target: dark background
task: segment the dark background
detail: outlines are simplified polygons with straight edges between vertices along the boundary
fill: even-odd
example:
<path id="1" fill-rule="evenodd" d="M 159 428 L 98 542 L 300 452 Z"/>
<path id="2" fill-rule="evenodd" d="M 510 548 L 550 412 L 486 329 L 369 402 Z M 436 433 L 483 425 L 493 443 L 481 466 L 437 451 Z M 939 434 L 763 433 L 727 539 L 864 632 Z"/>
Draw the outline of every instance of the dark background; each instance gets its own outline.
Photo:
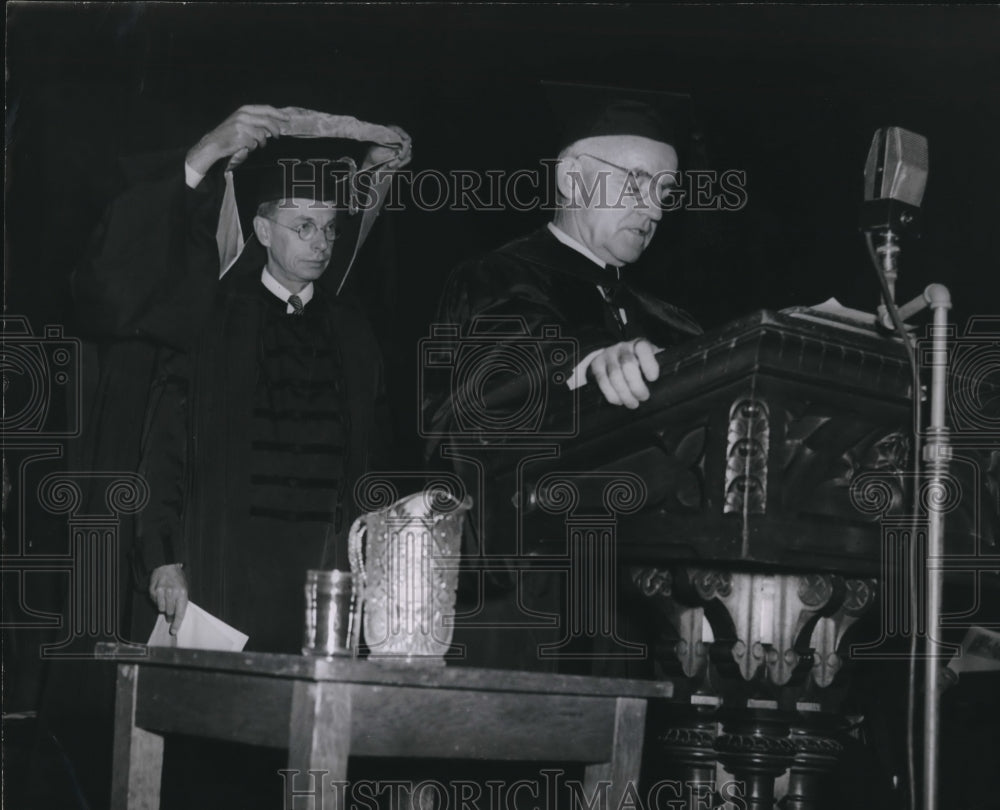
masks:
<path id="1" fill-rule="evenodd" d="M 955 300 L 954 320 L 999 309 L 1000 249 L 997 238 L 1000 108 L 1000 11 L 995 7 L 694 6 L 678 7 L 376 6 L 196 4 L 29 4 L 8 5 L 6 246 L 5 279 L 9 312 L 29 315 L 34 326 L 72 322 L 66 277 L 115 188 L 118 156 L 190 145 L 242 103 L 300 105 L 403 126 L 415 140 L 413 169 L 516 170 L 553 154 L 537 82 L 542 79 L 600 83 L 689 93 L 700 139 L 694 155 L 704 167 L 746 171 L 748 203 L 739 213 L 682 212 L 669 216 L 637 272 L 710 328 L 756 308 L 816 303 L 834 295 L 846 305 L 872 310 L 878 288 L 857 225 L 865 158 L 875 129 L 889 124 L 909 128 L 928 137 L 931 170 L 924 202 L 923 236 L 902 254 L 899 299 L 908 300 L 932 280 L 948 284 Z M 545 222 L 545 213 L 421 211 L 413 206 L 382 218 L 353 284 L 367 299 L 384 338 L 402 440 L 414 433 L 416 340 L 425 335 L 445 274 L 458 262 Z"/>
<path id="2" fill-rule="evenodd" d="M 189 146 L 241 104 L 298 105 L 404 127 L 414 138 L 413 169 L 516 170 L 553 155 L 537 81 L 548 78 L 690 93 L 700 139 L 697 155 L 702 167 L 746 171 L 748 203 L 740 212 L 671 214 L 636 272 L 710 328 L 754 309 L 816 303 L 834 295 L 846 305 L 871 311 L 877 302 L 877 284 L 857 228 L 865 158 L 876 127 L 898 125 L 927 136 L 931 153 L 922 238 L 902 254 L 899 298 L 907 301 L 933 280 L 948 284 L 955 302 L 952 319 L 961 326 L 971 315 L 1000 313 L 997 179 L 1000 175 L 1000 7 L 696 6 L 668 7 L 118 4 L 8 4 L 4 274 L 6 312 L 28 316 L 36 334 L 48 323 L 74 328 L 67 280 L 105 206 L 117 190 L 117 159 L 124 155 Z M 421 211 L 412 206 L 381 217 L 353 283 L 370 308 L 384 342 L 402 463 L 415 463 L 417 344 L 427 331 L 444 278 L 455 264 L 545 222 L 545 213 Z M 945 746 L 959 758 L 986 746 L 988 718 L 974 724 L 976 697 L 967 693 L 957 733 L 965 744 Z M 30 706 L 35 682 L 16 669 L 5 709 Z M 965 770 L 988 774 L 986 760 Z M 12 646 L 5 644 L 5 668 L 10 672 Z"/>

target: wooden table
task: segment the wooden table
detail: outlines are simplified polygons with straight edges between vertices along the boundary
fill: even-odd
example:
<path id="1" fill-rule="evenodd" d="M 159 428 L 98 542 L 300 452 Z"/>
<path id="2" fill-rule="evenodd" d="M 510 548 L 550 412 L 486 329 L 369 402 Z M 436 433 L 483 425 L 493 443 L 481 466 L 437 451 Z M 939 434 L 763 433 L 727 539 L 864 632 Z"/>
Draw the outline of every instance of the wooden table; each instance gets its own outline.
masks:
<path id="1" fill-rule="evenodd" d="M 608 807 L 616 807 L 629 782 L 637 787 L 648 700 L 673 696 L 672 683 L 452 667 L 415 666 L 258 653 L 234 653 L 99 644 L 98 656 L 118 660 L 112 799 L 112 810 L 145 810 L 159 805 L 164 733 L 191 734 L 223 740 L 288 749 L 288 768 L 306 776 L 308 771 L 325 771 L 324 781 L 346 780 L 348 756 L 451 758 L 585 763 L 584 789 L 589 798 L 603 781 L 610 782 Z"/>

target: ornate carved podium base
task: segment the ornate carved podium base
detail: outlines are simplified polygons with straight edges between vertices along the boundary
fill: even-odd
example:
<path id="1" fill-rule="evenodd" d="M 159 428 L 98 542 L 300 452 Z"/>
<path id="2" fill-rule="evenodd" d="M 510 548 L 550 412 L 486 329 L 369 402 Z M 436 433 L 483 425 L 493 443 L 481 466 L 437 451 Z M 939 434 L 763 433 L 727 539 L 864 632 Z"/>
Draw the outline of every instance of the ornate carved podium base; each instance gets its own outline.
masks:
<path id="1" fill-rule="evenodd" d="M 785 810 L 822 810 L 830 805 L 829 780 L 849 739 L 838 701 L 842 690 L 830 689 L 840 674 L 847 632 L 876 600 L 874 579 L 850 579 L 828 574 L 771 574 L 679 565 L 666 568 L 634 567 L 629 570 L 634 595 L 658 611 L 663 636 L 657 646 L 657 663 L 665 675 L 682 676 L 691 690 L 688 707 L 665 707 L 657 719 L 656 744 L 663 757 L 663 770 L 684 786 L 686 808 L 741 807 L 762 810 L 779 806 Z"/>
<path id="2" fill-rule="evenodd" d="M 830 806 L 830 779 L 836 769 L 845 744 L 845 724 L 837 717 L 821 712 L 786 712 L 748 707 L 743 709 L 716 707 L 703 703 L 657 719 L 663 729 L 656 734 L 655 745 L 662 759 L 662 771 L 684 787 L 685 807 L 690 809 L 715 807 L 772 808 L 777 804 L 785 810 L 824 810 Z"/>

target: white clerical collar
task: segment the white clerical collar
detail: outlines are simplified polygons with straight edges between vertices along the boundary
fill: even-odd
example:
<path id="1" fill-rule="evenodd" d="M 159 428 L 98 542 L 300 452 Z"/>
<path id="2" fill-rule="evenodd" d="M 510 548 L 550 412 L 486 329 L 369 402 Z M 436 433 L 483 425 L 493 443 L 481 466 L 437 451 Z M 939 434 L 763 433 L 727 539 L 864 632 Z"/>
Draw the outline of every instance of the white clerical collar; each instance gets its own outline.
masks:
<path id="1" fill-rule="evenodd" d="M 287 305 L 286 314 L 294 313 L 295 309 L 292 305 L 288 303 L 288 299 L 294 294 L 289 291 L 269 273 L 265 267 L 262 272 L 261 279 L 262 284 L 273 294 Z M 304 307 L 314 297 L 314 284 L 310 282 L 297 294 Z"/>
<path id="2" fill-rule="evenodd" d="M 588 248 L 556 225 L 550 222 L 548 228 L 555 238 L 563 244 L 584 256 L 602 268 L 607 268 L 608 264 L 600 258 Z M 617 272 L 621 268 L 613 267 Z"/>

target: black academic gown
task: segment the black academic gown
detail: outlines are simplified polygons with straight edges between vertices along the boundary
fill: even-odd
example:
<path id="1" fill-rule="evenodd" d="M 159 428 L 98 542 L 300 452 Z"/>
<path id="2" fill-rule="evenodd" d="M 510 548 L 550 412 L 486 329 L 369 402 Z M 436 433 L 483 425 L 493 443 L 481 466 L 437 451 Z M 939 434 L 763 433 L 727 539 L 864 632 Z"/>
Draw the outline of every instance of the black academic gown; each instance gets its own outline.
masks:
<path id="1" fill-rule="evenodd" d="M 489 448 L 482 452 L 503 452 L 507 440 L 554 442 L 565 440 L 546 431 L 568 421 L 575 397 L 565 384 L 575 365 L 594 350 L 642 336 L 665 348 L 702 331 L 684 311 L 622 283 L 614 269 L 606 270 L 558 240 L 546 227 L 456 268 L 446 283 L 435 321 L 438 328 L 458 325 L 461 338 L 456 344 L 483 346 L 494 340 L 496 352 L 480 351 L 473 373 L 435 376 L 436 385 L 428 385 L 423 404 L 425 422 L 431 429 L 426 449 L 429 466 L 450 466 L 473 488 L 479 473 L 470 465 L 442 459 L 441 452 L 451 437 L 457 443 L 481 442 Z M 516 577 L 506 583 L 507 593 L 487 595 L 486 609 L 471 620 L 495 625 L 490 630 L 458 624 L 455 639 L 467 648 L 467 664 L 528 669 L 575 669 L 537 656 L 536 645 L 559 640 L 561 629 L 501 627 L 525 622 L 522 606 L 550 615 L 561 611 L 557 586 L 549 574 L 537 574 L 520 578 L 521 596 L 514 592 Z M 490 502 L 488 483 L 482 517 L 483 538 L 467 531 L 466 554 L 513 555 L 517 512 L 505 499 Z M 516 318 L 529 341 L 535 340 L 542 349 L 532 355 L 541 364 L 536 373 L 503 370 L 505 347 L 512 339 L 524 343 L 525 337 L 511 336 L 510 318 Z M 538 422 L 535 438 L 529 431 L 515 437 L 504 434 L 503 414 L 516 413 L 529 400 L 528 383 L 544 392 L 534 400 L 545 410 Z M 476 403 L 496 419 L 478 432 L 456 412 L 458 401 Z M 482 595 L 477 575 L 465 596 L 473 605 Z M 571 353 L 548 350 L 569 342 L 574 346 Z M 497 364 L 497 373 L 482 372 L 489 363 Z M 524 568 L 525 560 L 513 560 L 512 568 Z M 463 347 L 452 355 L 459 366 Z M 493 580 L 492 586 L 502 590 L 504 585 Z"/>
<path id="2" fill-rule="evenodd" d="M 146 392 L 132 391 L 129 400 L 105 402 L 93 417 L 94 424 L 113 424 L 115 419 L 137 410 L 145 415 L 138 448 L 129 448 L 127 463 L 137 461 L 151 488 L 150 502 L 140 515 L 130 559 L 136 582 L 143 588 L 153 567 L 177 561 L 185 565 L 191 599 L 252 636 L 249 648 L 292 652 L 300 647 L 303 624 L 302 595 L 306 567 L 346 567 L 345 534 L 353 513 L 351 497 L 344 497 L 337 526 L 286 553 L 274 551 L 263 559 L 249 551 L 244 529 L 250 491 L 245 485 L 249 465 L 250 407 L 258 374 L 256 362 L 264 301 L 260 275 L 266 256 L 253 237 L 235 265 L 220 282 L 215 227 L 224 186 L 221 171 L 212 171 L 195 190 L 184 185 L 183 155 L 171 155 L 112 204 L 86 261 L 73 277 L 81 329 L 106 341 L 108 350 L 102 374 L 124 380 L 136 375 L 154 382 Z M 385 446 L 386 419 L 380 351 L 361 310 L 318 286 L 309 308 L 321 310 L 341 363 L 350 432 L 346 476 L 351 483 L 367 470 L 373 454 Z M 248 596 L 244 573 L 262 567 L 268 571 L 267 589 L 257 600 Z M 263 615 L 278 613 L 281 620 L 262 620 Z M 149 627 L 132 629 L 139 640 Z"/>
<path id="3" fill-rule="evenodd" d="M 192 354 L 187 479 L 180 547 L 174 553 L 188 568 L 191 599 L 252 636 L 247 648 L 289 652 L 301 648 L 304 576 L 308 568 L 347 568 L 346 531 L 353 514 L 352 484 L 368 470 L 374 450 L 384 440 L 383 388 L 377 343 L 362 313 L 318 289 L 307 309 L 314 318 L 318 307 L 329 328 L 333 351 L 341 358 L 335 373 L 342 376 L 348 431 L 345 464 L 346 481 L 341 492 L 324 493 L 334 517 L 328 524 L 250 520 L 253 493 L 248 472 L 253 466 L 251 445 L 253 392 L 259 376 L 258 352 L 264 308 L 273 304 L 261 290 L 259 263 L 241 260 L 227 275 L 199 344 Z M 168 419 L 162 429 L 173 430 Z"/>
<path id="4" fill-rule="evenodd" d="M 594 350 L 643 336 L 662 348 L 702 332 L 699 326 L 682 310 L 628 285 L 613 268 L 605 269 L 558 240 L 546 227 L 460 266 L 449 276 L 434 323 L 459 325 L 463 341 L 481 342 L 493 336 L 499 345 L 512 339 L 509 319 L 517 319 L 531 338 L 540 341 L 542 367 L 536 380 L 545 386 L 546 407 L 554 411 L 568 407 L 571 398 L 561 380 L 568 379 L 574 365 Z M 423 406 L 436 434 L 445 433 L 454 421 L 452 392 L 469 380 L 453 377 L 437 387 L 431 386 Z M 490 376 L 487 398 L 493 396 L 499 408 L 505 395 L 515 403 L 524 392 L 517 389 L 516 381 L 498 373 Z M 573 347 L 572 354 L 544 351 L 548 348 L 565 344 L 568 340 Z"/>
<path id="5" fill-rule="evenodd" d="M 213 297 L 198 293 L 217 285 L 218 259 L 214 257 L 214 232 L 221 198 L 220 185 L 210 182 L 195 192 L 185 188 L 183 150 L 128 160 L 108 169 L 121 191 L 111 204 L 73 271 L 74 317 L 71 331 L 81 339 L 81 433 L 68 445 L 66 469 L 95 475 L 76 475 L 83 492 L 78 514 L 106 515 L 114 506 L 107 501 L 107 485 L 110 478 L 137 472 L 148 427 L 147 410 L 164 347 L 184 343 L 204 317 Z M 78 789 L 94 807 L 108 806 L 115 669 L 113 663 L 52 657 L 47 659 L 39 719 L 60 741 L 56 767 L 43 758 L 31 766 L 32 789 L 46 797 L 59 778 L 52 776 L 69 761 L 75 769 Z M 146 641 L 156 614 L 147 595 L 149 569 L 136 542 L 136 516 L 127 509 L 117 515 L 119 593 L 85 592 L 74 597 L 102 605 L 112 603 L 118 611 L 118 624 L 108 638 Z M 92 655 L 95 637 L 88 635 L 78 638 L 69 653 Z M 103 588 L 106 578 L 94 578 L 89 584 Z M 167 561 L 159 552 L 153 565 Z"/>
<path id="6" fill-rule="evenodd" d="M 78 333 L 86 339 L 86 417 L 75 463 L 78 469 L 140 471 L 150 486 L 150 502 L 136 517 L 134 533 L 123 518 L 122 584 L 134 593 L 136 606 L 148 606 L 148 574 L 159 565 L 181 561 L 188 577 L 191 599 L 251 635 L 250 649 L 297 651 L 302 641 L 305 568 L 344 566 L 344 533 L 354 514 L 350 483 L 345 486 L 340 525 L 283 553 L 279 536 L 271 547 L 246 542 L 240 519 L 245 514 L 247 491 L 239 485 L 247 418 L 243 409 L 252 397 L 256 372 L 253 360 L 262 307 L 260 273 L 265 261 L 264 249 L 252 239 L 239 263 L 220 281 L 215 233 L 224 186 L 221 166 L 214 167 L 195 190 L 185 186 L 183 151 L 130 162 L 123 179 L 125 191 L 112 202 L 72 279 Z M 327 321 L 341 359 L 349 433 L 347 476 L 354 481 L 388 445 L 380 352 L 362 312 L 330 293 L 331 267 L 317 285 L 317 296 L 308 307 L 318 307 Z M 167 746 L 164 807 L 271 806 L 280 801 L 280 780 L 274 778 L 279 759 L 250 755 L 267 749 L 244 749 L 224 757 L 215 747 L 200 748 L 189 740 L 187 746 Z M 148 637 L 156 610 L 135 612 L 124 633 L 141 642 Z M 79 695 L 61 680 L 48 691 Z M 350 253 L 350 240 L 338 240 L 331 266 L 338 263 L 337 247 Z M 247 572 L 264 578 L 247 586 Z"/>
<path id="7" fill-rule="evenodd" d="M 627 300 L 623 296 L 613 307 L 597 288 L 598 284 L 613 288 L 619 287 L 616 270 L 602 268 L 585 256 L 561 242 L 545 227 L 457 267 L 448 280 L 439 305 L 437 322 L 467 325 L 478 316 L 517 316 L 525 319 L 532 334 L 539 336 L 543 326 L 558 326 L 565 335 L 578 341 L 583 354 L 594 348 L 622 340 L 645 337 L 661 346 L 672 345 L 687 336 L 701 333 L 700 327 L 680 309 L 634 289 Z M 627 324 L 622 324 L 613 312 L 618 306 L 627 310 Z"/>
<path id="8" fill-rule="evenodd" d="M 148 431 L 148 407 L 159 389 L 163 352 L 192 344 L 212 305 L 218 274 L 215 230 L 223 187 L 221 174 L 212 173 L 196 191 L 186 188 L 183 171 L 184 152 L 173 151 L 123 160 L 118 181 L 123 190 L 109 206 L 71 278 L 74 301 L 74 329 L 83 340 L 83 431 L 70 450 L 70 464 L 76 469 L 108 473 L 137 471 Z M 142 550 L 136 543 L 135 530 L 142 517 L 125 514 L 119 523 L 121 585 L 119 633 L 143 642 L 155 615 L 145 594 L 150 569 L 167 561 L 161 550 Z M 98 480 L 93 492 L 84 493 L 90 511 L 100 511 L 105 497 Z"/>

